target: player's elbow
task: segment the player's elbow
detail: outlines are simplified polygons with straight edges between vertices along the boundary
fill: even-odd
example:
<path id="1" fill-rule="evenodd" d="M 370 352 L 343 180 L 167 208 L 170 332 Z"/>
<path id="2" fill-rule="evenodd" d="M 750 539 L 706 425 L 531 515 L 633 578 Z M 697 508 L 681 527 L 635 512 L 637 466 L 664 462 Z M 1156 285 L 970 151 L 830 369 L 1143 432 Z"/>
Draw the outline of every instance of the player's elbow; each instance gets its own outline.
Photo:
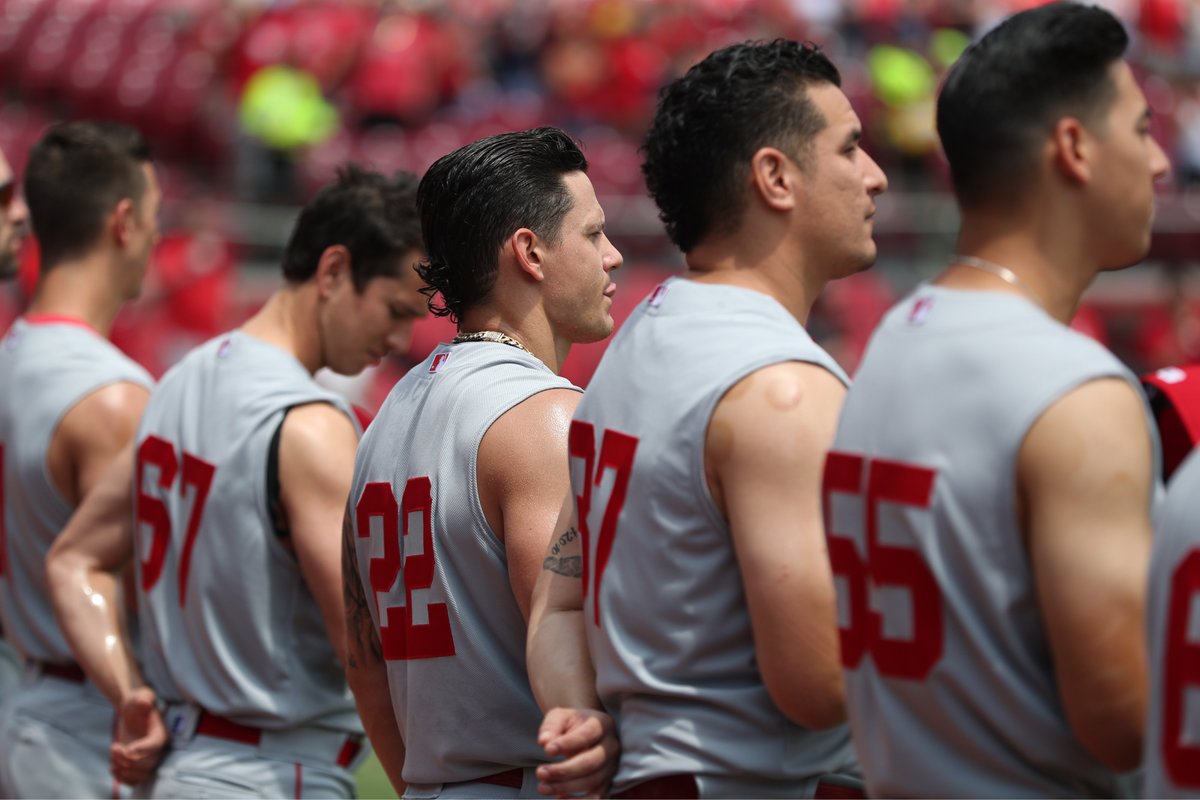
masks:
<path id="1" fill-rule="evenodd" d="M 795 723 L 809 730 L 823 730 L 845 723 L 846 717 L 844 686 L 840 670 L 807 680 L 777 681 L 767 680 L 767 688 L 770 696 L 782 713 Z"/>
<path id="2" fill-rule="evenodd" d="M 1072 731 L 1076 739 L 1086 752 L 1113 772 L 1126 772 L 1137 768 L 1141 763 L 1143 752 L 1143 729 L 1140 720 L 1131 720 L 1124 724 L 1114 723 L 1111 719 L 1101 723 L 1090 721 L 1072 721 Z"/>

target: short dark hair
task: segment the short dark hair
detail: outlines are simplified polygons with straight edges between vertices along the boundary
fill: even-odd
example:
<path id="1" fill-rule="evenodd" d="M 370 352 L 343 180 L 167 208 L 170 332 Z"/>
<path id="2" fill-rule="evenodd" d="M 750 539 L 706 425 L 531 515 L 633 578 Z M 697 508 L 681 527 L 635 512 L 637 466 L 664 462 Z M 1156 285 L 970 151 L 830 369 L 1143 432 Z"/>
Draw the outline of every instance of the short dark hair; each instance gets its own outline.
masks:
<path id="1" fill-rule="evenodd" d="M 748 201 L 744 187 L 753 154 L 765 146 L 775 146 L 805 166 L 812 138 L 829 123 L 806 95 L 807 86 L 818 84 L 840 85 L 840 73 L 818 46 L 784 39 L 767 42 L 743 42 L 715 51 L 660 91 L 655 115 L 642 150 L 645 159 L 641 168 L 671 240 L 682 252 L 689 252 L 710 233 L 736 230 Z"/>
<path id="2" fill-rule="evenodd" d="M 291 283 L 303 283 L 315 274 L 322 254 L 331 246 L 344 245 L 351 255 L 351 275 L 355 288 L 361 292 L 373 277 L 397 277 L 411 265 L 398 263 L 405 254 L 423 248 L 416 210 L 417 176 L 407 172 L 399 172 L 390 177 L 349 163 L 339 168 L 336 180 L 322 189 L 301 211 L 284 251 L 282 262 L 283 275 Z"/>
<path id="3" fill-rule="evenodd" d="M 48 269 L 63 261 L 83 254 L 97 242 L 108 214 L 123 199 L 128 198 L 138 206 L 148 186 L 142 167 L 152 160 L 149 145 L 138 131 L 123 124 L 108 122 L 78 121 L 55 125 L 44 134 L 31 151 L 25 171 L 24 190 L 33 229 L 39 242 L 42 268 Z"/>
<path id="4" fill-rule="evenodd" d="M 559 128 L 543 127 L 530 130 L 506 133 L 480 139 L 438 159 L 421 180 L 417 198 L 428 258 L 417 270 L 427 285 L 430 313 L 459 321 L 464 311 L 485 301 L 495 284 L 500 250 L 507 238 L 519 228 L 528 228 L 552 244 L 558 242 L 563 219 L 572 207 L 572 198 L 563 179 L 568 173 L 587 171 L 588 163 L 576 142 Z"/>
<path id="5" fill-rule="evenodd" d="M 1087 125 L 1108 110 L 1117 91 L 1109 67 L 1123 57 L 1130 38 L 1117 18 L 1102 8 L 1058 1 L 1013 15 L 968 48 L 947 76 L 937 102 L 937 126 L 959 202 L 965 209 L 987 202 L 1010 202 L 1015 191 L 1028 182 L 1039 145 L 1060 117 L 1075 116 Z"/>

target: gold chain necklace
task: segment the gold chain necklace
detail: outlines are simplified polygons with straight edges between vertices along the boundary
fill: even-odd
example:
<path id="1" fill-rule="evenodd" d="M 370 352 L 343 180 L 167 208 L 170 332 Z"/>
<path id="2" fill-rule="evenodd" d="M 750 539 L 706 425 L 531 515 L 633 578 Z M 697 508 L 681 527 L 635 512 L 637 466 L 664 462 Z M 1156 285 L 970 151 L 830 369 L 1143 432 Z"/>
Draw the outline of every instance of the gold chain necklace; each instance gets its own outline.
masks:
<path id="1" fill-rule="evenodd" d="M 1040 304 L 1032 289 L 1017 276 L 1012 270 L 990 261 L 976 257 L 966 255 L 956 254 L 951 257 L 951 263 L 955 263 L 987 272 L 994 275 L 1022 292 L 1036 303 Z"/>
<path id="2" fill-rule="evenodd" d="M 503 344 L 515 347 L 532 355 L 532 353 L 526 346 L 516 339 L 498 331 L 485 330 L 476 332 L 462 333 L 456 335 L 452 341 L 453 344 L 484 341 Z"/>

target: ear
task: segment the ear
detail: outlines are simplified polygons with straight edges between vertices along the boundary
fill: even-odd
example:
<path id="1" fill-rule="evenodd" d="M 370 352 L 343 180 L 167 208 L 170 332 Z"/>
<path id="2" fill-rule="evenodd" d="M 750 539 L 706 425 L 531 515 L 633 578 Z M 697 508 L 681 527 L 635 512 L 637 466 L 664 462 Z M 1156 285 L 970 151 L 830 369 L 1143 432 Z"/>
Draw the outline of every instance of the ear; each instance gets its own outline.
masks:
<path id="1" fill-rule="evenodd" d="M 315 274 L 319 297 L 325 299 L 332 295 L 343 283 L 352 279 L 351 270 L 351 256 L 347 247 L 341 244 L 328 246 L 320 256 Z"/>
<path id="2" fill-rule="evenodd" d="M 136 211 L 133 202 L 130 198 L 123 198 L 116 205 L 110 215 L 112 235 L 115 242 L 121 246 L 127 245 L 131 239 L 136 222 Z"/>
<path id="3" fill-rule="evenodd" d="M 511 253 L 518 268 L 538 282 L 544 280 L 544 256 L 542 240 L 531 230 L 527 228 L 521 228 L 514 232 L 510 237 L 507 243 L 507 247 Z"/>
<path id="4" fill-rule="evenodd" d="M 1062 117 L 1055 125 L 1048 143 L 1052 164 L 1068 182 L 1078 185 L 1083 185 L 1090 181 L 1094 167 L 1095 152 L 1093 146 L 1093 138 L 1081 121 L 1073 117 Z"/>
<path id="5" fill-rule="evenodd" d="M 759 196 L 768 207 L 781 211 L 793 209 L 796 204 L 796 194 L 800 188 L 795 163 L 781 151 L 772 147 L 762 147 L 752 156 L 750 174 L 752 185 Z"/>

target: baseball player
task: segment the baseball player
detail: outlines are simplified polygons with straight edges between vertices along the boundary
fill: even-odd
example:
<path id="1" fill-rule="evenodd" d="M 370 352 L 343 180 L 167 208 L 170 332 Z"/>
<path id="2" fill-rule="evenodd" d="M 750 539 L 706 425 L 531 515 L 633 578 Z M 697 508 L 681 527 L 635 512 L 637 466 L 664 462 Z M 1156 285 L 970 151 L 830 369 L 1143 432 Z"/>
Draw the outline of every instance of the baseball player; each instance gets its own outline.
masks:
<path id="1" fill-rule="evenodd" d="M 361 726 L 342 670 L 344 636 L 338 531 L 349 487 L 358 432 L 350 406 L 311 379 L 320 367 L 349 375 L 407 344 L 413 321 L 425 312 L 413 266 L 422 253 L 415 213 L 415 178 L 404 174 L 391 178 L 350 167 L 303 209 L 283 255 L 284 284 L 245 325 L 196 348 L 162 378 L 143 415 L 134 455 L 104 488 L 134 485 L 134 534 L 127 523 L 69 528 L 47 564 L 64 629 L 82 664 L 117 707 L 125 730 L 113 750 L 114 770 L 131 781 L 150 777 L 165 728 L 171 734 L 171 749 L 153 777 L 153 797 L 225 796 L 351 797 L 355 789 L 351 771 L 361 750 Z M 109 643 L 123 637 L 102 605 L 109 571 L 132 555 L 136 560 L 145 673 Z M 111 507 L 84 506 L 82 520 L 120 519 L 123 495 L 116 489 L 97 496 L 110 499 Z M 154 701 L 166 703 L 162 721 L 157 719 Z"/>
<path id="2" fill-rule="evenodd" d="M 1200 749 L 1196 744 L 1200 728 L 1190 706 L 1199 676 L 1196 672 L 1196 598 L 1200 590 L 1200 529 L 1197 525 L 1197 501 L 1200 496 L 1200 462 L 1193 454 L 1185 459 L 1172 480 L 1159 516 L 1150 565 L 1147 621 L 1149 648 L 1150 690 L 1143 765 L 1145 782 L 1143 797 L 1182 798 L 1200 796 Z"/>
<path id="3" fill-rule="evenodd" d="M 549 753 L 580 760 L 541 768 L 546 788 L 562 794 L 579 790 L 577 774 L 603 757 L 585 734 L 600 728 L 582 710 L 598 699 L 616 721 L 622 751 L 613 787 L 617 797 L 777 797 L 862 796 L 844 714 L 835 622 L 835 598 L 820 514 L 820 471 L 848 378 L 809 336 L 802 325 L 825 282 L 865 269 L 875 258 L 872 215 L 887 178 L 858 144 L 862 129 L 833 64 L 814 46 L 779 40 L 735 45 L 713 53 L 664 90 L 646 142 L 644 172 L 669 234 L 685 256 L 689 272 L 654 289 L 610 344 L 571 423 L 570 450 L 577 522 L 555 541 L 539 581 L 529 638 L 530 680 L 547 715 L 541 735 Z"/>
<path id="4" fill-rule="evenodd" d="M 22 242 L 28 233 L 28 209 L 22 196 L 18 191 L 18 182 L 2 150 L 0 150 L 0 281 L 12 280 L 17 274 Z M 18 683 L 21 673 L 21 659 L 17 652 L 2 636 L 0 628 L 0 702 Z M 0 522 L 3 518 L 3 483 L 0 477 Z"/>
<path id="5" fill-rule="evenodd" d="M 135 130 L 117 125 L 71 123 L 51 128 L 32 149 L 25 175 L 25 194 L 41 249 L 41 274 L 29 311 L 15 322 L 0 346 L 0 460 L 3 464 L 3 546 L 0 550 L 0 615 L 6 636 L 26 661 L 22 683 L 0 706 L 0 787 L 12 797 L 108 797 L 115 791 L 108 767 L 113 715 L 111 706 L 80 669 L 55 620 L 44 575 L 44 557 L 76 507 L 87 498 L 114 457 L 131 439 L 151 385 L 151 377 L 105 339 L 121 304 L 137 296 L 158 232 L 159 191 L 146 142 Z"/>
<path id="6" fill-rule="evenodd" d="M 1164 153 L 1148 132 L 1150 111 L 1123 57 L 1128 38 L 1118 19 L 1100 8 L 1056 2 L 1011 17 L 970 48 L 947 77 L 938 101 L 938 125 L 963 217 L 957 248 L 946 271 L 893 308 L 874 334 L 846 402 L 824 477 L 829 549 L 839 591 L 839 623 L 851 730 L 871 795 L 939 797 L 1116 796 L 1124 790 L 1115 776 L 1140 762 L 1146 690 L 1143 601 L 1157 471 L 1156 439 L 1135 377 L 1102 346 L 1066 326 L 1095 273 L 1137 263 L 1149 249 L 1154 182 L 1169 169 Z"/>
<path id="7" fill-rule="evenodd" d="M 586 173 L 587 163 L 574 141 L 557 128 L 543 128 L 488 137 L 437 160 L 422 180 L 418 200 L 429 260 L 421 267 L 436 312 L 452 316 L 460 331 L 451 344 L 439 346 L 395 386 L 359 447 L 345 530 L 344 555 L 350 678 L 369 734 L 392 781 L 408 797 L 536 797 L 535 766 L 547 760 L 535 737 L 541 716 L 530 690 L 524 662 L 525 630 L 533 584 L 568 488 L 567 425 L 580 391 L 557 375 L 572 343 L 598 341 L 613 331 L 611 274 L 623 259 L 604 234 L 605 218 Z"/>

